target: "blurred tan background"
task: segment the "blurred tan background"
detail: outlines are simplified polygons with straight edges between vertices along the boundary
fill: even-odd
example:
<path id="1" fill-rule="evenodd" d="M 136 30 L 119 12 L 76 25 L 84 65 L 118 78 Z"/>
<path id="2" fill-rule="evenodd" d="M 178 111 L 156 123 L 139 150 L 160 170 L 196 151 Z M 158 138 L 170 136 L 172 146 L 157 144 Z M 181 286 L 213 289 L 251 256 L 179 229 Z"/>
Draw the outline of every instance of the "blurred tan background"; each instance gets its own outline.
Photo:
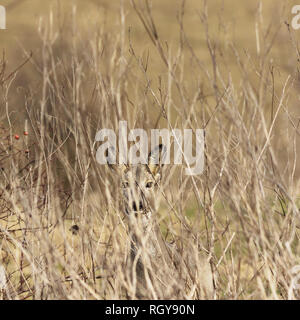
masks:
<path id="1" fill-rule="evenodd" d="M 65 28 L 66 19 L 72 15 L 72 9 L 75 4 L 77 8 L 77 18 L 78 28 L 84 28 L 87 33 L 95 26 L 105 25 L 106 30 L 120 32 L 120 4 L 123 3 L 126 16 L 126 27 L 130 28 L 132 41 L 136 49 L 145 51 L 150 50 L 151 56 L 150 64 L 154 74 L 161 69 L 160 61 L 156 60 L 155 53 L 137 16 L 130 4 L 130 0 L 49 0 L 3 0 L 0 4 L 5 6 L 7 11 L 7 30 L 1 30 L 0 37 L 0 50 L 5 49 L 10 68 L 24 60 L 24 49 L 35 52 L 40 49 L 37 28 L 42 17 L 47 17 L 52 8 L 54 15 L 54 24 L 58 24 L 61 29 Z M 257 44 L 255 32 L 255 22 L 259 6 L 261 2 L 262 25 L 268 26 L 271 22 L 271 33 L 282 20 L 290 23 L 292 18 L 291 9 L 298 1 L 266 0 L 262 1 L 210 0 L 208 4 L 208 16 L 211 36 L 217 41 L 224 41 L 223 36 L 226 31 L 225 39 L 232 40 L 242 49 L 248 50 L 252 55 L 257 49 Z M 182 0 L 166 0 L 162 1 L 152 0 L 154 18 L 161 38 L 168 42 L 168 45 L 176 49 L 179 41 L 178 23 L 177 16 L 182 4 Z M 204 61 L 209 62 L 208 52 L 205 43 L 205 32 L 200 22 L 200 14 L 203 7 L 203 2 L 198 0 L 186 0 L 185 5 L 184 27 L 190 42 L 196 52 Z M 275 41 L 272 56 L 274 66 L 282 67 L 291 73 L 296 66 L 291 45 L 287 39 L 288 35 L 286 27 L 281 24 L 279 35 Z M 228 61 L 228 66 L 234 73 L 234 66 Z M 300 32 L 295 32 L 294 36 L 300 40 Z M 24 71 L 28 71 L 28 65 Z"/>

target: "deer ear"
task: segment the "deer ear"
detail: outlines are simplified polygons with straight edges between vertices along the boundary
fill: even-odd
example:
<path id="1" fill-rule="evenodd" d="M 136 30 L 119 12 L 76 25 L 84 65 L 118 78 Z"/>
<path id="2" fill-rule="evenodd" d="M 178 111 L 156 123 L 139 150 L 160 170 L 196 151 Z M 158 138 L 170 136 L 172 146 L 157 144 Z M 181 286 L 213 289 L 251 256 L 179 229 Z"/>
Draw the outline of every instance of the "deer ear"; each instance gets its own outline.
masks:
<path id="1" fill-rule="evenodd" d="M 110 169 L 114 170 L 120 173 L 124 173 L 127 169 L 127 165 L 124 164 L 120 165 L 115 163 L 116 161 L 117 156 L 116 154 L 116 150 L 115 148 L 111 146 L 106 150 L 106 154 L 105 154 L 107 161 L 107 165 L 108 165 Z"/>
<path id="2" fill-rule="evenodd" d="M 147 167 L 150 172 L 153 176 L 156 176 L 159 172 L 163 165 L 163 161 L 165 157 L 166 153 L 166 147 L 162 144 L 157 145 L 159 146 L 154 147 L 151 151 L 148 156 L 148 163 Z"/>

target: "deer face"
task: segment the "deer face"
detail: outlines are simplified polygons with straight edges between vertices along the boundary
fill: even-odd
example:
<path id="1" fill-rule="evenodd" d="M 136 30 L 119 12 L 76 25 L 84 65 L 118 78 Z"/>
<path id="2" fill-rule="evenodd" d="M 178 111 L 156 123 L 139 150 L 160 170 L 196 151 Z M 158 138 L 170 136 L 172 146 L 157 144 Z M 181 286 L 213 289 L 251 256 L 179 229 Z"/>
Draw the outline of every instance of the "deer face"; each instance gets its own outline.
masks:
<path id="1" fill-rule="evenodd" d="M 159 184 L 161 177 L 161 165 L 160 160 L 165 152 L 165 148 L 163 145 L 159 145 L 150 152 L 148 156 L 148 165 L 141 164 L 135 165 L 126 165 L 118 166 L 117 169 L 120 176 L 124 211 L 127 215 L 135 215 L 136 217 L 140 216 L 145 224 L 151 216 L 151 213 L 157 209 L 158 203 L 158 196 L 157 192 L 159 188 Z"/>
<path id="2" fill-rule="evenodd" d="M 125 208 L 125 212 L 128 214 L 142 214 L 147 216 L 151 215 L 152 211 L 157 209 L 157 203 L 155 195 L 158 188 L 158 184 L 160 180 L 160 174 L 151 171 L 149 166 L 145 165 L 137 165 L 135 166 L 127 167 L 124 172 L 122 176 L 122 182 L 121 184 L 124 204 Z"/>

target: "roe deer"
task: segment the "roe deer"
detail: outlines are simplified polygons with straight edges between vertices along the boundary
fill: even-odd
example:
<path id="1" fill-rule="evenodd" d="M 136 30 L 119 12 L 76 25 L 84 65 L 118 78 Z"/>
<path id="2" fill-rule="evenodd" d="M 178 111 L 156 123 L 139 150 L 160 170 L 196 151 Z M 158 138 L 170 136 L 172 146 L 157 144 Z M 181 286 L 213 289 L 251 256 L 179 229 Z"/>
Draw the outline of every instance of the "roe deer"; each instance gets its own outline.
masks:
<path id="1" fill-rule="evenodd" d="M 123 210 L 127 217 L 130 237 L 130 253 L 128 261 L 127 269 L 129 273 L 130 282 L 134 284 L 134 293 L 130 295 L 131 297 L 142 298 L 167 299 L 172 297 L 174 293 L 172 286 L 177 290 L 176 297 L 180 296 L 184 298 L 184 294 L 179 295 L 178 291 L 180 287 L 179 281 L 174 275 L 180 258 L 173 245 L 166 242 L 161 233 L 157 220 L 157 213 L 159 202 L 159 191 L 161 178 L 162 162 L 166 149 L 161 143 L 151 151 L 148 156 L 148 164 L 128 165 L 108 165 L 112 168 L 117 171 L 121 179 L 122 197 L 122 204 Z M 206 279 L 205 289 L 207 297 L 211 297 L 211 293 L 213 289 L 209 264 L 201 262 Z M 168 271 L 166 275 L 166 265 Z"/>

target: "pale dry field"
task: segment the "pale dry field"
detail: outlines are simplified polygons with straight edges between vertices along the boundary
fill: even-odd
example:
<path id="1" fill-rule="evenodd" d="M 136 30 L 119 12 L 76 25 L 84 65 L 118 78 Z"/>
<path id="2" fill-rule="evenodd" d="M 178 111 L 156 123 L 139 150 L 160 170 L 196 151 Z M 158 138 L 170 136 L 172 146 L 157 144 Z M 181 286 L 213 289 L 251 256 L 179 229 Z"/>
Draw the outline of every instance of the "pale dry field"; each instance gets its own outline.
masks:
<path id="1" fill-rule="evenodd" d="M 142 128 L 149 132 L 152 128 L 206 129 L 205 170 L 200 176 L 189 177 L 184 174 L 184 166 L 165 165 L 160 187 L 161 205 L 157 218 L 164 237 L 177 245 L 180 262 L 177 271 L 180 280 L 166 284 L 165 295 L 158 289 L 161 279 L 153 278 L 147 298 L 204 299 L 201 264 L 188 265 L 189 258 L 205 257 L 209 262 L 214 282 L 213 299 L 298 299 L 300 295 L 295 285 L 299 276 L 300 254 L 299 232 L 300 182 L 299 150 L 300 146 L 300 102 L 299 49 L 300 31 L 291 28 L 291 8 L 297 1 L 268 0 L 247 2 L 213 0 L 159 1 L 47 1 L 27 0 L 17 1 L 2 1 L 7 8 L 7 30 L 0 30 L 0 143 L 0 263 L 5 271 L 5 281 L 0 277 L 0 299 L 136 299 L 136 284 L 130 279 L 126 265 L 129 244 L 126 220 L 120 205 L 120 183 L 118 175 L 96 162 L 95 133 L 103 127 L 117 130 L 119 120 L 127 120 L 130 128 Z M 169 266 L 162 263 L 159 267 L 160 274 L 168 274 Z"/>

